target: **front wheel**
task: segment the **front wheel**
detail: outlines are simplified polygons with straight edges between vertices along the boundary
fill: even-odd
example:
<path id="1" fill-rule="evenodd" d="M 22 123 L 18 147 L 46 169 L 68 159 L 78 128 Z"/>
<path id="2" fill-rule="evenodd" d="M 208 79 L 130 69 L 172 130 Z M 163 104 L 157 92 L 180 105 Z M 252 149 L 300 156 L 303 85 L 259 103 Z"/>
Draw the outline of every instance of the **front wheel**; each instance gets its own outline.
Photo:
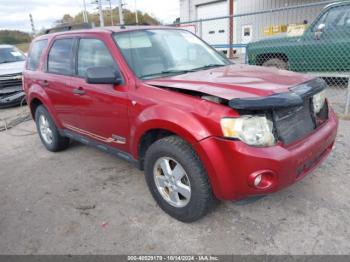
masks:
<path id="1" fill-rule="evenodd" d="M 262 66 L 267 67 L 271 67 L 279 69 L 288 70 L 288 63 L 282 59 L 278 58 L 271 58 L 267 60 L 262 64 Z"/>
<path id="2" fill-rule="evenodd" d="M 210 209 L 216 201 L 213 195 L 209 181 L 205 170 L 199 158 L 190 145 L 180 138 L 176 136 L 171 136 L 159 140 L 152 144 L 148 150 L 145 157 L 145 170 L 146 180 L 153 197 L 161 208 L 167 213 L 178 220 L 185 222 L 192 222 L 197 220 L 204 216 Z"/>

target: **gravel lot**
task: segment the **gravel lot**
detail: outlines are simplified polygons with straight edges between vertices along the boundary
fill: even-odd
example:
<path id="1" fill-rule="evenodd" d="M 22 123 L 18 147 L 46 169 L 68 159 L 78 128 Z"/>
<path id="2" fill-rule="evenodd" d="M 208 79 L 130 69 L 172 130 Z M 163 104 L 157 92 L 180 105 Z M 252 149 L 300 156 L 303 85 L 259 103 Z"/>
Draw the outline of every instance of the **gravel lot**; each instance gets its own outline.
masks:
<path id="1" fill-rule="evenodd" d="M 233 254 L 350 254 L 350 165 L 350 121 L 341 121 L 335 150 L 319 168 L 300 182 L 282 191 L 255 201 L 223 202 L 208 216 L 196 223 L 190 224 L 183 224 L 169 217 L 158 208 L 149 193 L 142 173 L 127 163 L 112 156 L 89 147 L 75 143 L 66 151 L 54 154 L 45 150 L 35 132 L 34 122 L 28 121 L 10 130 L 0 133 L 0 254 L 191 254 L 196 253 Z"/>

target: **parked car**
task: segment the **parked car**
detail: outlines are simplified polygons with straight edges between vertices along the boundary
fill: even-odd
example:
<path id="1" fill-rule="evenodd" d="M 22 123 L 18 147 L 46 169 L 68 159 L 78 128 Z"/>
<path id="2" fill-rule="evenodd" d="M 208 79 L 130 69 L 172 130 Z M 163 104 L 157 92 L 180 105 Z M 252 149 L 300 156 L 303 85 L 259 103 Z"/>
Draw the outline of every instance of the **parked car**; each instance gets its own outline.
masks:
<path id="1" fill-rule="evenodd" d="M 276 67 L 282 69 L 287 69 L 298 72 L 350 72 L 350 1 L 342 1 L 344 2 L 335 3 L 327 6 L 304 33 L 303 35 L 294 37 L 277 37 L 250 43 L 247 47 L 247 51 L 249 64 L 271 67 Z"/>
<path id="2" fill-rule="evenodd" d="M 24 94 L 22 86 L 22 73 L 24 69 L 25 55 L 19 50 L 15 47 L 10 45 L 0 45 L 0 108 L 8 107 L 18 105 L 22 102 L 24 98 Z"/>
<path id="3" fill-rule="evenodd" d="M 287 71 L 244 65 L 235 65 L 190 32 L 181 29 L 149 26 L 145 27 L 120 27 L 64 32 L 44 35 L 35 39 L 31 46 L 24 74 L 24 88 L 30 109 L 42 142 L 49 151 L 56 152 L 67 148 L 71 140 L 76 140 L 114 154 L 126 160 L 145 171 L 146 180 L 152 196 L 163 210 L 178 220 L 192 222 L 204 216 L 218 199 L 233 200 L 275 192 L 298 181 L 320 164 L 332 149 L 337 131 L 338 122 L 324 95 L 325 82 L 308 76 Z"/>

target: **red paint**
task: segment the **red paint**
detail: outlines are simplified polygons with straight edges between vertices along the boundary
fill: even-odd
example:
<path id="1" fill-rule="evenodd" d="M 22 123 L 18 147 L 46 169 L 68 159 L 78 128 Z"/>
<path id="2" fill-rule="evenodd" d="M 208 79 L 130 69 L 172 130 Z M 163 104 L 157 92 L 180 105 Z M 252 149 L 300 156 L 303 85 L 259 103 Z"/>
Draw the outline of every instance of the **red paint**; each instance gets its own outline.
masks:
<path id="1" fill-rule="evenodd" d="M 120 69 L 125 82 L 122 86 L 87 84 L 84 79 L 72 76 L 61 76 L 45 73 L 45 64 L 49 48 L 44 52 L 38 71 L 24 71 L 24 88 L 29 106 L 36 98 L 48 108 L 58 128 L 65 128 L 77 131 L 82 130 L 83 134 L 91 138 L 107 141 L 114 134 L 127 138 L 125 144 L 111 144 L 111 146 L 131 154 L 134 158 L 138 160 L 138 147 L 141 137 L 148 131 L 154 129 L 165 129 L 178 135 L 192 145 L 205 166 L 215 195 L 221 199 L 237 199 L 252 195 L 264 194 L 274 192 L 291 184 L 302 178 L 322 161 L 315 163 L 310 170 L 306 170 L 297 178 L 296 169 L 322 152 L 321 161 L 329 153 L 335 140 L 338 123 L 335 115 L 330 108 L 330 119 L 306 138 L 286 147 L 281 144 L 264 148 L 251 147 L 239 141 L 233 141 L 222 138 L 220 123 L 221 117 L 234 117 L 240 115 L 236 111 L 226 106 L 207 101 L 191 96 L 152 86 L 157 85 L 197 91 L 229 99 L 240 97 L 266 96 L 280 92 L 286 92 L 291 87 L 309 80 L 309 76 L 283 71 L 258 67 L 235 65 L 154 80 L 140 81 L 132 73 L 112 39 L 110 29 L 102 30 L 76 31 L 41 36 L 49 40 L 49 47 L 54 39 L 62 36 L 99 38 L 105 43 Z M 252 187 L 249 178 L 251 174 L 269 169 L 275 174 L 271 187 L 259 189 Z M 82 96 L 72 94 L 72 89 L 80 87 L 87 92 Z M 49 82 L 47 87 L 42 87 L 43 79 Z"/>

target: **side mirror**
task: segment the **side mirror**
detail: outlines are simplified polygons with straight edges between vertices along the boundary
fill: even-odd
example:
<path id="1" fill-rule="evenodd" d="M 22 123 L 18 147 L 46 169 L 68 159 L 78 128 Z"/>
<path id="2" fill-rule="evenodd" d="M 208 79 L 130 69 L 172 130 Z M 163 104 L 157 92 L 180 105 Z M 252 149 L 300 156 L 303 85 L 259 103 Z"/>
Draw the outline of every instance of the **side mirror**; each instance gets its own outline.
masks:
<path id="1" fill-rule="evenodd" d="M 117 85 L 122 83 L 123 81 L 120 73 L 119 70 L 111 66 L 101 66 L 99 67 L 92 67 L 87 69 L 86 72 L 86 82 L 90 84 L 113 84 Z"/>
<path id="2" fill-rule="evenodd" d="M 323 33 L 325 28 L 325 24 L 320 24 L 317 28 L 315 32 L 315 38 L 316 40 L 320 40 L 321 36 Z"/>
<path id="3" fill-rule="evenodd" d="M 222 50 L 218 50 L 218 54 L 222 57 L 226 59 L 227 59 L 227 52 L 225 53 L 226 52 Z"/>

